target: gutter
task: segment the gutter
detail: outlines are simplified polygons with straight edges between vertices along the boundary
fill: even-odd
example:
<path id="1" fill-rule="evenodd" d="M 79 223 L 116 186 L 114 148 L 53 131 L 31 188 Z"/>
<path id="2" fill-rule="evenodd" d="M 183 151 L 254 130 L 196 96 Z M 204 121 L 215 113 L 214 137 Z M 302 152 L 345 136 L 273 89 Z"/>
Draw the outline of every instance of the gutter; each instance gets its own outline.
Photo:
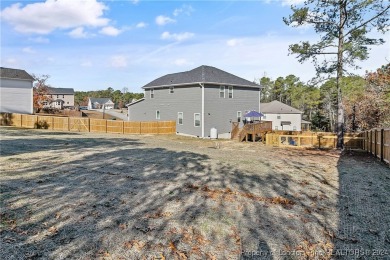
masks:
<path id="1" fill-rule="evenodd" d="M 198 83 L 201 87 L 202 90 L 201 91 L 202 94 L 201 95 L 202 102 L 201 109 L 202 113 L 201 111 L 201 120 L 202 124 L 201 129 L 201 137 L 204 138 L 205 134 L 204 129 L 205 131 L 204 122 L 205 122 L 204 115 L 204 96 L 205 98 L 204 93 L 204 83 Z"/>

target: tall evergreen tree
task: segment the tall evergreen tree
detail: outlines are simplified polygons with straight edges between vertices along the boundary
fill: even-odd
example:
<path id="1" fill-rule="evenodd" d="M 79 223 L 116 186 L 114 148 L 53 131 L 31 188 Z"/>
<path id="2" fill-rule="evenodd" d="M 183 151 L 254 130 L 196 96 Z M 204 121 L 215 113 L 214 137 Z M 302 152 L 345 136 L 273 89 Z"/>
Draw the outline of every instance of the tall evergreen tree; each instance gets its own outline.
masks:
<path id="1" fill-rule="evenodd" d="M 316 43 L 312 44 L 306 41 L 291 45 L 289 49 L 291 54 L 296 54 L 300 62 L 304 62 L 311 59 L 315 66 L 318 75 L 322 74 L 326 74 L 330 75 L 336 73 L 337 99 L 337 148 L 342 149 L 344 144 L 343 136 L 344 126 L 344 109 L 342 101 L 342 93 L 340 83 L 340 79 L 347 71 L 347 67 L 357 68 L 356 61 L 368 59 L 368 46 L 373 45 L 379 45 L 384 43 L 384 39 L 378 39 L 370 38 L 368 33 L 374 29 L 383 33 L 389 29 L 389 4 L 388 0 L 306 0 L 303 5 L 299 7 L 295 5 L 291 6 L 293 14 L 283 20 L 287 25 L 295 27 L 310 25 L 314 27 L 315 32 L 320 35 L 320 40 Z M 318 59 L 318 55 L 323 55 L 332 58 L 326 58 L 322 61 Z"/>

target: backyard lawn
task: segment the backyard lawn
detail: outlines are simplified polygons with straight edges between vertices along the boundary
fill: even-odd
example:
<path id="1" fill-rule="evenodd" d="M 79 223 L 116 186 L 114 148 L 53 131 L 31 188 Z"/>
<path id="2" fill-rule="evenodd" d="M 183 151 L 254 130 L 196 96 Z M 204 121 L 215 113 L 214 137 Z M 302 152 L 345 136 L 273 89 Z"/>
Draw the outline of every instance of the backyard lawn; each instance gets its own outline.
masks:
<path id="1" fill-rule="evenodd" d="M 267 147 L 258 143 L 239 143 L 235 141 L 216 141 L 177 136 L 146 136 L 59 132 L 1 127 L 0 190 L 0 255 L 1 259 L 47 258 L 52 259 L 78 258 L 87 259 L 236 259 L 241 256 L 245 259 L 368 258 L 390 258 L 390 168 L 362 152 L 357 151 L 347 152 L 277 148 Z"/>

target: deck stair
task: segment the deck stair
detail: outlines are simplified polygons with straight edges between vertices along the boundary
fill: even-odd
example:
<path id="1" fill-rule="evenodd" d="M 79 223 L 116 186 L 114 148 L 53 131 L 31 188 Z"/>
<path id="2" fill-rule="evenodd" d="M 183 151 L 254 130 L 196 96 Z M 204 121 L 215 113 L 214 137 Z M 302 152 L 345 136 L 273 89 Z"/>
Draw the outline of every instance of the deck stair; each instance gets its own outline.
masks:
<path id="1" fill-rule="evenodd" d="M 260 138 L 263 142 L 266 133 L 272 131 L 272 122 L 270 121 L 260 121 L 262 122 L 258 122 L 245 124 L 243 128 L 239 128 L 239 123 L 237 122 L 233 122 L 232 125 L 231 139 L 236 139 L 240 142 L 244 141 L 248 142 L 250 139 L 253 143 L 254 142 Z"/>

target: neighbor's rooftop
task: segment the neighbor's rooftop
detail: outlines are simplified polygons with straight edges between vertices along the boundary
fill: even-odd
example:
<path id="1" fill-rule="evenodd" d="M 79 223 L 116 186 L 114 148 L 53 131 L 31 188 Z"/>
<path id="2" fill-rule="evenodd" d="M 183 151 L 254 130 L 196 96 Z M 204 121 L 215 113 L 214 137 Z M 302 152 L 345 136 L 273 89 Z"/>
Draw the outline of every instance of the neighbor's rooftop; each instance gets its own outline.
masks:
<path id="1" fill-rule="evenodd" d="M 18 69 L 14 69 L 10 68 L 0 67 L 0 78 L 4 78 L 15 79 L 25 80 L 34 81 L 34 78 L 24 70 Z"/>

